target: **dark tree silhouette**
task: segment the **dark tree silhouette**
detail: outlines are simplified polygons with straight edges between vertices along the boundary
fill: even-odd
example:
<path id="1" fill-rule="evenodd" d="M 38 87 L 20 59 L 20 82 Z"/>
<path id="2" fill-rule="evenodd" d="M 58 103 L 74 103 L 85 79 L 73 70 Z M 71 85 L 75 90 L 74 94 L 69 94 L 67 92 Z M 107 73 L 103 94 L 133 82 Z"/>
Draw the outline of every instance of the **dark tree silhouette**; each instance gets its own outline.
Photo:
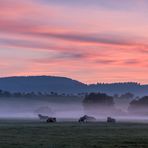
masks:
<path id="1" fill-rule="evenodd" d="M 45 93 L 39 92 L 38 93 L 32 92 L 12 92 L 1 90 L 0 91 L 0 97 L 7 97 L 5 98 L 10 97 L 14 98 L 12 97 L 19 98 L 47 98 L 53 96 L 51 97 L 55 96 L 58 97 L 63 96 L 55 92 L 50 93 L 49 91 L 49 93 Z M 66 96 L 66 94 L 62 95 L 65 96 Z"/>
<path id="2" fill-rule="evenodd" d="M 115 105 L 114 104 L 113 97 L 111 96 L 106 95 L 108 94 L 102 93 L 91 93 L 88 95 L 86 95 L 84 101 L 83 99 L 83 103 L 87 105 L 87 104 L 90 105 L 94 105 L 92 104 L 96 105 L 111 106 Z"/>
<path id="3" fill-rule="evenodd" d="M 130 113 L 140 114 L 144 114 L 144 115 L 148 114 L 148 96 L 145 96 L 139 99 L 140 100 L 135 100 L 131 101 L 128 109 Z"/>
<path id="4" fill-rule="evenodd" d="M 108 96 L 107 94 L 103 93 L 91 93 L 87 95 L 86 95 L 83 101 L 83 104 L 85 111 L 92 112 L 90 113 L 97 112 L 103 114 L 105 114 L 111 111 L 112 110 L 114 110 L 114 101 L 112 96 Z"/>
<path id="5" fill-rule="evenodd" d="M 135 97 L 133 93 L 128 92 L 120 95 L 118 94 L 114 94 L 113 98 L 116 99 L 120 99 L 121 100 L 125 99 L 129 100 L 133 100 L 134 98 Z"/>
<path id="6" fill-rule="evenodd" d="M 120 99 L 133 99 L 134 98 L 134 94 L 133 94 L 129 92 L 128 93 L 122 94 L 120 97 Z"/>

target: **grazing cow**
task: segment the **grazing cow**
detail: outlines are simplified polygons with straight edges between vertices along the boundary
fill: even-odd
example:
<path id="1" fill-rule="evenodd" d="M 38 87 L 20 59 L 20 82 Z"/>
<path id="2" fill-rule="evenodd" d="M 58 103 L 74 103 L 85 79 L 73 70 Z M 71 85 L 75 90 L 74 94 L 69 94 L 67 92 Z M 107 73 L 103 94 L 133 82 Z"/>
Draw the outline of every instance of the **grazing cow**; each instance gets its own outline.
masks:
<path id="1" fill-rule="evenodd" d="M 83 115 L 85 116 L 79 118 L 81 119 L 77 120 L 81 123 L 87 122 L 91 122 L 96 121 L 96 118 L 95 118 L 91 116 Z"/>
<path id="2" fill-rule="evenodd" d="M 39 119 L 42 120 L 46 120 L 50 117 L 46 116 L 43 115 L 39 114 L 38 114 Z"/>
<path id="3" fill-rule="evenodd" d="M 107 122 L 110 123 L 116 123 L 116 119 L 109 117 L 107 117 Z"/>
<path id="4" fill-rule="evenodd" d="M 56 122 L 56 118 L 50 117 L 45 121 L 48 123 L 52 123 Z"/>

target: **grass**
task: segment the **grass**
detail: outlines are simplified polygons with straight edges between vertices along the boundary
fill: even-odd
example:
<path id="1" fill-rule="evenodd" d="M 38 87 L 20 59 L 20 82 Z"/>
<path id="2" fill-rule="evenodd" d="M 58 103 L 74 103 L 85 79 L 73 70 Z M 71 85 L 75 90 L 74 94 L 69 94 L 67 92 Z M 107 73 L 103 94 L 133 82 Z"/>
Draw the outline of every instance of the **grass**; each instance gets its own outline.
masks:
<path id="1" fill-rule="evenodd" d="M 122 123 L 112 124 L 102 123 L 89 123 L 85 124 L 73 123 L 58 123 L 50 124 L 34 121 L 0 121 L 0 148 L 148 148 L 148 124 Z"/>

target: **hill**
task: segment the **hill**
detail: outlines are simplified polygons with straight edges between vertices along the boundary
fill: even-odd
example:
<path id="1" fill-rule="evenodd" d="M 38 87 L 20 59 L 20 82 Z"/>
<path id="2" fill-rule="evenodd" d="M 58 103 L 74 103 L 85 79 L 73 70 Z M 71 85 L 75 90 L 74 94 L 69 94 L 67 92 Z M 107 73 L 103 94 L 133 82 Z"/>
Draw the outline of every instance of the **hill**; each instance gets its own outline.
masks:
<path id="1" fill-rule="evenodd" d="M 134 93 L 136 95 L 140 96 L 144 95 L 148 95 L 148 85 L 141 85 L 138 83 L 129 82 L 123 83 L 115 83 L 107 84 L 103 83 L 92 84 L 88 85 L 78 81 L 68 78 L 64 77 L 48 76 L 23 76 L 19 77 L 6 77 L 0 78 L 0 89 L 3 90 L 11 92 L 45 92 L 50 93 L 48 92 L 67 93 L 65 94 L 76 93 L 95 92 L 100 92 L 107 93 L 111 95 L 116 94 L 120 94 L 128 92 Z"/>
<path id="2" fill-rule="evenodd" d="M 0 78 L 0 89 L 7 91 L 14 92 L 49 92 L 66 93 L 76 93 L 81 92 L 86 89 L 87 89 L 87 85 L 82 83 L 75 80 L 70 79 L 65 77 L 45 76 L 23 76 L 19 77 L 10 77 Z"/>

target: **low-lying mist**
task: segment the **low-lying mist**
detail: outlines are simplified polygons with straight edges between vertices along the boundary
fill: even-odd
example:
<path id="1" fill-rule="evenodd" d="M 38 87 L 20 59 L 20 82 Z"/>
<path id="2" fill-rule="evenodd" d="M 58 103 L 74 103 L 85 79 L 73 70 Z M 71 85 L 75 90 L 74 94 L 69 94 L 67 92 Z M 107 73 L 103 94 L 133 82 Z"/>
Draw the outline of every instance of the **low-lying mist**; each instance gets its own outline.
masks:
<path id="1" fill-rule="evenodd" d="M 81 103 L 65 103 L 59 102 L 61 103 L 47 101 L 45 100 L 36 100 L 29 98 L 20 99 L 16 98 L 10 98 L 5 100 L 5 98 L 1 99 L 0 100 L 0 118 L 38 118 L 38 114 L 40 114 L 53 117 L 53 116 L 59 118 L 77 118 L 83 115 L 84 114 L 83 109 L 83 105 L 82 107 Z"/>
<path id="2" fill-rule="evenodd" d="M 12 98 L 6 99 L 4 98 L 0 100 L 0 117 L 1 119 L 6 118 L 10 119 L 14 118 L 23 119 L 35 119 L 39 120 L 38 115 L 39 114 L 43 114 L 41 115 L 52 117 L 56 117 L 58 122 L 59 121 L 65 120 L 70 121 L 78 121 L 79 118 L 84 115 L 87 115 L 95 117 L 98 121 L 106 121 L 107 117 L 111 117 L 115 118 L 118 122 L 148 122 L 148 117 L 145 115 L 132 114 L 128 112 L 128 107 L 125 107 L 125 104 L 123 105 L 119 103 L 115 104 L 115 110 L 111 110 L 110 108 L 103 107 L 103 106 L 99 108 L 95 107 L 91 110 L 84 108 L 83 104 L 81 101 L 76 103 L 72 102 L 56 102 L 44 100 L 40 99 L 41 100 L 37 100 L 29 98 L 22 98 L 20 99 L 16 98 Z"/>

